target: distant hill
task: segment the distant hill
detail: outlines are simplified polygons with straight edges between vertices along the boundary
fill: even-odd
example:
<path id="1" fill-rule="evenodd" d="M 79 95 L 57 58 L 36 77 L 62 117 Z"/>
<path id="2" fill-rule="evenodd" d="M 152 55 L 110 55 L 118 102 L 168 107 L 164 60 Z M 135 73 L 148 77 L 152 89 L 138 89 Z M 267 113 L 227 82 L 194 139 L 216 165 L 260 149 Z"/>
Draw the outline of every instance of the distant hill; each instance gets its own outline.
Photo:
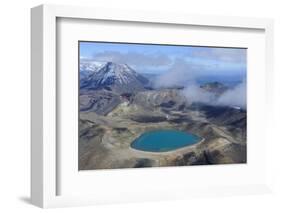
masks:
<path id="1" fill-rule="evenodd" d="M 210 82 L 200 85 L 200 88 L 204 89 L 206 91 L 218 94 L 218 95 L 223 93 L 230 88 L 227 87 L 227 86 L 219 82 L 215 81 L 216 82 Z"/>

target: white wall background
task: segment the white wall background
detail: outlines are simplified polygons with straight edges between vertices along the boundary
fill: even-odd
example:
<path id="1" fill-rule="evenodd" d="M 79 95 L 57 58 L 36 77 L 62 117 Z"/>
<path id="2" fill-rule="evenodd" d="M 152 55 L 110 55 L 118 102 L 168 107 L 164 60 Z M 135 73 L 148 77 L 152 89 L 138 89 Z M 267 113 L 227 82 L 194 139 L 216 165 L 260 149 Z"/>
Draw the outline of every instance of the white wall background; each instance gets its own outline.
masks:
<path id="1" fill-rule="evenodd" d="M 208 14 L 257 17 L 275 18 L 275 115 L 276 132 L 273 151 L 275 182 L 274 193 L 270 195 L 196 199 L 181 201 L 116 205 L 47 210 L 54 212 L 66 211 L 71 212 L 81 211 L 86 212 L 166 212 L 249 212 L 280 212 L 281 190 L 281 161 L 280 157 L 281 141 L 278 137 L 281 129 L 279 124 L 281 107 L 281 76 L 280 72 L 281 66 L 280 60 L 281 54 L 281 3 L 277 0 L 213 0 L 209 1 L 199 0 L 138 0 L 82 0 L 78 1 L 70 0 L 43 1 L 35 0 L 10 0 L 1 2 L 0 13 L 0 23 L 1 28 L 0 35 L 0 71 L 1 75 L 0 82 L 1 103 L 0 108 L 0 122 L 1 126 L 0 149 L 0 212 L 36 212 L 41 210 L 29 204 L 29 197 L 30 159 L 29 155 L 30 143 L 30 108 L 30 39 L 30 8 L 43 3 L 65 4 L 130 9 L 149 10 L 167 12 L 182 12 L 194 14 Z"/>

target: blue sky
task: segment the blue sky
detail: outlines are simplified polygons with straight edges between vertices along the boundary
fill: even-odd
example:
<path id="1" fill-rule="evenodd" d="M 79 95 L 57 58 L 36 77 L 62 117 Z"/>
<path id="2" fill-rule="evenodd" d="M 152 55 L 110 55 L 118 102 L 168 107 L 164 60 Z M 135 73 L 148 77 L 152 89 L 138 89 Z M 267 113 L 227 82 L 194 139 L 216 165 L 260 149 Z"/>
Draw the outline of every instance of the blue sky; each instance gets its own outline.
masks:
<path id="1" fill-rule="evenodd" d="M 89 42 L 80 42 L 80 60 L 111 61 L 118 63 L 126 63 L 140 73 L 163 74 L 171 72 L 179 67 L 184 70 L 190 75 L 195 75 L 198 79 L 202 76 L 224 76 L 224 78 L 236 78 L 242 80 L 246 78 L 246 74 L 247 62 L 246 58 L 247 50 L 240 48 L 223 48 L 207 47 L 185 46 L 161 45 L 149 45 L 137 44 L 115 43 Z"/>

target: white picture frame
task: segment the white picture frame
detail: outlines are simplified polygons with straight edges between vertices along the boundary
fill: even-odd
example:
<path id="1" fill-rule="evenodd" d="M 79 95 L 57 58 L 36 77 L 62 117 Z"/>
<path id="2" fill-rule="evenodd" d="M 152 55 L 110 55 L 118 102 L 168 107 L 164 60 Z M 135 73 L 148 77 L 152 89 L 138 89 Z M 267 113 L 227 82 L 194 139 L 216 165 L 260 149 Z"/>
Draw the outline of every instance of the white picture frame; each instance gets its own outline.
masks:
<path id="1" fill-rule="evenodd" d="M 271 182 L 270 163 L 270 128 L 272 116 L 271 111 L 273 103 L 272 101 L 273 63 L 273 21 L 270 19 L 246 18 L 236 17 L 222 17 L 197 15 L 156 13 L 141 11 L 129 11 L 67 6 L 42 5 L 31 9 L 31 49 L 32 97 L 31 110 L 32 114 L 31 121 L 32 125 L 31 144 L 31 200 L 33 204 L 44 208 L 51 207 L 55 207 L 100 204 L 98 203 L 135 202 L 146 200 L 160 200 L 204 196 L 262 193 L 270 191 Z M 225 28 L 231 31 L 233 29 L 249 29 L 260 30 L 264 31 L 265 53 L 263 74 L 267 77 L 263 79 L 265 86 L 263 90 L 266 100 L 265 108 L 268 113 L 265 116 L 264 122 L 266 126 L 266 130 L 263 134 L 266 143 L 262 144 L 267 151 L 266 156 L 262 157 L 264 161 L 267 159 L 264 167 L 260 169 L 259 173 L 264 173 L 265 178 L 258 182 L 253 184 L 233 182 L 233 185 L 224 185 L 205 187 L 200 187 L 200 183 L 194 183 L 194 188 L 187 190 L 187 188 L 180 189 L 171 185 L 169 188 L 162 190 L 153 189 L 153 192 L 147 192 L 151 195 L 139 194 L 135 194 L 131 191 L 126 191 L 121 196 L 116 193 L 110 197 L 111 192 L 107 191 L 101 195 L 66 195 L 58 193 L 58 184 L 61 184 L 58 175 L 61 169 L 58 165 L 59 156 L 57 142 L 57 109 L 58 105 L 57 94 L 58 83 L 57 76 L 57 20 L 60 18 L 68 19 L 91 20 L 103 20 L 125 22 L 146 23 L 150 23 L 162 25 L 198 26 L 203 27 Z M 143 169 L 140 173 L 145 174 L 155 169 L 147 170 Z M 156 169 L 153 173 L 161 173 L 161 171 Z"/>

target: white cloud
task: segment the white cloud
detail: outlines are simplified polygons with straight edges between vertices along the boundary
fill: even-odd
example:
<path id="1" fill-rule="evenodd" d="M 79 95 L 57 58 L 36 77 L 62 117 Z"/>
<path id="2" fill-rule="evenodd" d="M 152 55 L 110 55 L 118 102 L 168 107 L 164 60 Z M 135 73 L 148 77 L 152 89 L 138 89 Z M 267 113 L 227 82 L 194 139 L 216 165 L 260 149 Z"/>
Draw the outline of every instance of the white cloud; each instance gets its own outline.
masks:
<path id="1" fill-rule="evenodd" d="M 167 55 L 161 54 L 143 54 L 136 52 L 131 52 L 123 53 L 116 51 L 103 51 L 105 52 L 98 53 L 93 56 L 94 61 L 95 60 L 104 61 L 110 61 L 118 63 L 125 63 L 131 66 L 163 66 L 171 64 L 171 60 Z"/>
<path id="2" fill-rule="evenodd" d="M 198 65 L 194 65 L 186 62 L 184 59 L 176 58 L 173 64 L 164 74 L 160 75 L 155 79 L 154 84 L 155 87 L 160 87 L 179 86 L 184 86 L 188 83 L 186 82 L 194 81 L 201 73 Z"/>
<path id="3" fill-rule="evenodd" d="M 197 102 L 203 103 L 211 105 L 221 106 L 242 107 L 240 108 L 246 109 L 246 85 L 245 81 L 233 88 L 228 90 L 218 97 L 213 93 L 203 90 L 199 85 L 195 83 L 191 83 L 187 85 L 186 86 L 182 92 L 182 93 L 187 100 L 190 104 Z"/>
<path id="4" fill-rule="evenodd" d="M 234 106 L 238 106 L 245 109 L 246 107 L 247 98 L 246 95 L 246 82 L 244 81 L 240 84 L 239 84 L 234 88 L 229 90 L 222 94 L 217 101 L 218 106 L 219 105 Z"/>
<path id="5" fill-rule="evenodd" d="M 192 53 L 193 58 L 194 57 L 197 57 L 202 59 L 215 60 L 222 62 L 236 63 L 240 63 L 245 64 L 246 62 L 247 56 L 246 58 L 247 50 L 247 49 L 227 48 L 199 48 L 197 49 L 195 48 Z"/>
<path id="6" fill-rule="evenodd" d="M 193 104 L 191 103 L 198 102 L 208 104 L 213 104 L 215 99 L 215 94 L 208 92 L 199 87 L 200 86 L 194 83 L 190 83 L 190 84 L 186 86 L 182 92 L 182 93 L 186 98 L 188 102 L 188 103 Z"/>

